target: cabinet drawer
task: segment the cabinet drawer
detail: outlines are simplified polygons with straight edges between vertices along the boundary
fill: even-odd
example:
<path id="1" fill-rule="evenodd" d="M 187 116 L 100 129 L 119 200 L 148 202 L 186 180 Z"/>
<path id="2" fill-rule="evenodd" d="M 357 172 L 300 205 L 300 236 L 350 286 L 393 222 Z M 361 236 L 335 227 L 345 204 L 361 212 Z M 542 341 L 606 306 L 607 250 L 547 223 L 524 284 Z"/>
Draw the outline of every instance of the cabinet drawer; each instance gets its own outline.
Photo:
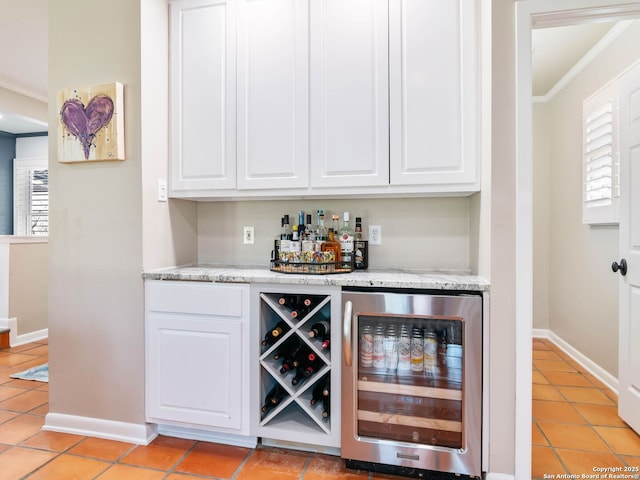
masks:
<path id="1" fill-rule="evenodd" d="M 249 294 L 249 286 L 236 284 L 230 285 L 194 282 L 170 281 L 147 281 L 146 303 L 149 312 L 160 312 L 201 315 L 241 318 L 245 313 L 243 309 Z"/>

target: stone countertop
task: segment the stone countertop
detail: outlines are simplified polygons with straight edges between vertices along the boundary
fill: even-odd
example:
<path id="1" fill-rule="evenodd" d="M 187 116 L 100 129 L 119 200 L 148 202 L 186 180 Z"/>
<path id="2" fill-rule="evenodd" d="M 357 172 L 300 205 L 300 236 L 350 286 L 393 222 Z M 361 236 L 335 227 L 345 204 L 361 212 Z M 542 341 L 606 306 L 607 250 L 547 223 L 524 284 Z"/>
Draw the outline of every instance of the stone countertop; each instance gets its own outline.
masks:
<path id="1" fill-rule="evenodd" d="M 143 272 L 143 278 L 160 280 L 202 281 L 225 283 L 252 283 L 333 286 L 435 289 L 446 290 L 487 291 L 491 288 L 489 282 L 482 277 L 461 273 L 439 272 L 419 272 L 395 270 L 377 270 L 357 271 L 346 273 L 321 275 L 307 274 L 292 274 L 273 272 L 267 267 L 241 267 L 210 265 L 193 265 L 156 269 Z"/>

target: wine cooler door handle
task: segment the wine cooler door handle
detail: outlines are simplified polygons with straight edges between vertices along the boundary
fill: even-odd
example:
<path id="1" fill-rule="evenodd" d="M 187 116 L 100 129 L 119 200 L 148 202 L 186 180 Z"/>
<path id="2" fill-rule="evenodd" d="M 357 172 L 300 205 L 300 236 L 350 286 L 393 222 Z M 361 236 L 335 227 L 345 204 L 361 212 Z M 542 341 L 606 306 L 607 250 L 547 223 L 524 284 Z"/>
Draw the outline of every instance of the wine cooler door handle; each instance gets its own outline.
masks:
<path id="1" fill-rule="evenodd" d="M 351 368 L 352 364 L 351 337 L 352 321 L 352 301 L 346 301 L 344 305 L 343 332 L 343 350 L 345 365 Z"/>

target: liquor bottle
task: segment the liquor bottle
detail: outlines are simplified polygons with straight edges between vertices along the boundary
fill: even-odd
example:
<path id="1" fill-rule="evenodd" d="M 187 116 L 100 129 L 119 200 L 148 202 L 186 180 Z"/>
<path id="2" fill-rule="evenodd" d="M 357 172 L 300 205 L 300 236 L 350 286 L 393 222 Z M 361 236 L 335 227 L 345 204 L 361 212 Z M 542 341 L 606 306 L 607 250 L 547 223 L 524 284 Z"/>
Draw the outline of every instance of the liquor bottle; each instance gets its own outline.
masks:
<path id="1" fill-rule="evenodd" d="M 283 239 L 287 240 L 291 240 L 292 238 L 292 232 L 289 221 L 289 215 L 285 214 L 283 218 L 284 220 L 284 237 Z"/>
<path id="2" fill-rule="evenodd" d="M 365 270 L 368 268 L 368 241 L 364 237 L 362 230 L 361 217 L 356 217 L 356 225 L 354 233 L 354 269 Z"/>
<path id="3" fill-rule="evenodd" d="M 341 262 L 341 247 L 339 242 L 335 240 L 334 232 L 333 228 L 329 228 L 327 240 L 321 244 L 321 250 L 324 252 L 333 252 L 335 257 L 335 262 L 337 263 Z"/>
<path id="4" fill-rule="evenodd" d="M 264 404 L 262 408 L 262 414 L 267 412 L 276 406 L 288 395 L 286 391 L 280 384 L 276 384 L 267 394 L 265 397 Z"/>
<path id="5" fill-rule="evenodd" d="M 313 241 L 315 241 L 315 232 L 313 228 L 312 221 L 312 215 L 307 213 L 306 217 L 306 221 L 305 230 L 306 240 Z"/>
<path id="6" fill-rule="evenodd" d="M 317 220 L 318 226 L 317 224 L 316 241 L 323 242 L 327 240 L 327 232 L 324 223 L 324 214 L 323 210 L 317 210 Z"/>
<path id="7" fill-rule="evenodd" d="M 342 261 L 347 268 L 352 268 L 354 245 L 354 233 L 349 224 L 349 212 L 344 212 L 343 217 L 343 225 L 339 232 L 339 240 L 341 247 L 341 251 Z"/>
<path id="8" fill-rule="evenodd" d="M 280 320 L 273 329 L 267 331 L 264 338 L 262 342 L 262 346 L 269 346 L 274 344 L 279 336 L 290 328 L 288 326 L 284 321 Z"/>
<path id="9" fill-rule="evenodd" d="M 312 325 L 310 330 L 308 333 L 309 337 L 313 337 L 317 338 L 326 337 L 330 329 L 330 325 L 328 321 L 324 320 L 319 320 L 321 321 L 316 322 Z"/>

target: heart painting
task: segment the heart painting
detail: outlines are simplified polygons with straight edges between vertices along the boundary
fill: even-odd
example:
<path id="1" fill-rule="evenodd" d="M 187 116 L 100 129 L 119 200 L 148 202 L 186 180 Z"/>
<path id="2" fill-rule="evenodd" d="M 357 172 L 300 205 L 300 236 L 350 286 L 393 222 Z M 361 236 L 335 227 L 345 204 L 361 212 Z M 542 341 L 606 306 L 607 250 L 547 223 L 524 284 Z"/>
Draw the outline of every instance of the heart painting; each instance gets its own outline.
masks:
<path id="1" fill-rule="evenodd" d="M 59 106 L 59 129 L 58 158 L 60 162 L 98 161 L 111 160 L 124 160 L 124 152 L 122 112 L 122 84 L 116 82 L 111 84 L 95 85 L 90 87 L 67 89 L 61 91 L 58 98 Z"/>

